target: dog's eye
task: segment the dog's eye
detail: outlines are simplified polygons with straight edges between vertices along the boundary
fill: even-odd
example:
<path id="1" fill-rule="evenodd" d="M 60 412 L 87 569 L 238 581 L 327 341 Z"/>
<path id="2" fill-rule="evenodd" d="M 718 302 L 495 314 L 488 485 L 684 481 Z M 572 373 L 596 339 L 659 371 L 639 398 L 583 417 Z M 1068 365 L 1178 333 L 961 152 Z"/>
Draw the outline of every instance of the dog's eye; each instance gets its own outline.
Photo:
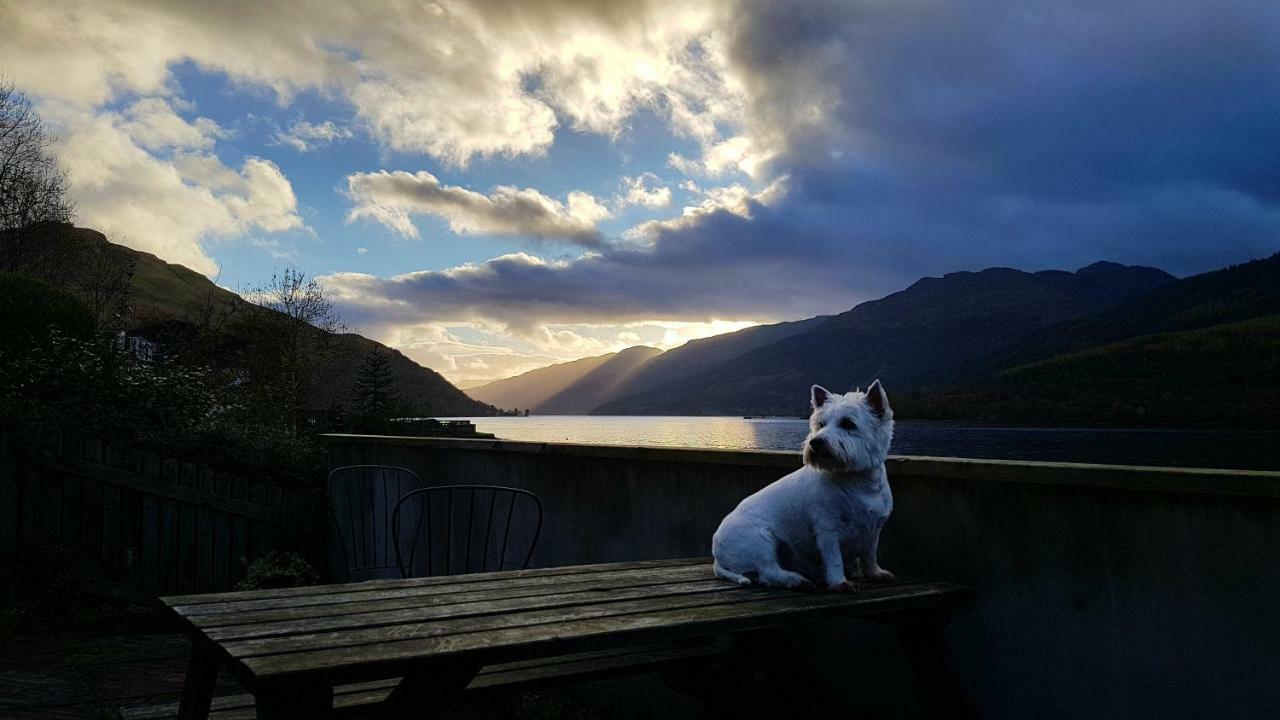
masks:
<path id="1" fill-rule="evenodd" d="M 851 419 L 846 417 L 841 420 L 839 424 L 839 427 L 844 430 L 851 431 L 857 427 L 855 422 Z"/>

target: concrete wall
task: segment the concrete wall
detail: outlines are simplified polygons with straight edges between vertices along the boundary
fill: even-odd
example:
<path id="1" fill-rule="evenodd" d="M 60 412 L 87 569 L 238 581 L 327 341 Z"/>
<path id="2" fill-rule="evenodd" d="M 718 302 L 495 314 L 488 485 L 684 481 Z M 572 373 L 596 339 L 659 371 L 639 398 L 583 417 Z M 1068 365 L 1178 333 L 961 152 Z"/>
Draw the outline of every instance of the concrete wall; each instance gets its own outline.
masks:
<path id="1" fill-rule="evenodd" d="M 975 588 L 977 600 L 960 614 L 948 632 L 953 657 L 986 718 L 1278 717 L 1280 706 L 1280 473 L 1142 468 L 930 458 L 892 458 L 889 470 L 897 506 L 882 539 L 882 565 L 901 574 L 956 582 Z M 402 465 L 419 472 L 428 484 L 487 483 L 525 487 L 540 495 L 548 511 L 534 566 L 705 555 L 717 523 L 741 498 L 799 465 L 797 453 L 690 450 L 439 439 L 331 436 L 331 464 L 370 463 Z M 826 660 L 823 671 L 844 690 L 851 704 L 874 715 L 917 714 L 909 679 L 885 631 L 850 623 L 801 633 Z"/>

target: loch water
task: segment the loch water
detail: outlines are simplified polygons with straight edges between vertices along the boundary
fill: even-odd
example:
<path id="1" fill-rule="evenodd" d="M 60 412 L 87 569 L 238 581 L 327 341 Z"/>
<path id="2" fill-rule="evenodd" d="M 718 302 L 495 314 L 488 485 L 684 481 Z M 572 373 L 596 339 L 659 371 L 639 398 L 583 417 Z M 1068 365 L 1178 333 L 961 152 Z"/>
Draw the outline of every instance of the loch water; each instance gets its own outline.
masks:
<path id="1" fill-rule="evenodd" d="M 898 420 L 892 454 L 1186 467 L 1280 470 L 1280 432 L 1263 430 L 988 427 L 939 422 Z M 807 432 L 806 420 L 795 418 L 616 416 L 467 417 L 481 430 L 503 439 L 548 442 L 734 449 L 798 450 Z"/>

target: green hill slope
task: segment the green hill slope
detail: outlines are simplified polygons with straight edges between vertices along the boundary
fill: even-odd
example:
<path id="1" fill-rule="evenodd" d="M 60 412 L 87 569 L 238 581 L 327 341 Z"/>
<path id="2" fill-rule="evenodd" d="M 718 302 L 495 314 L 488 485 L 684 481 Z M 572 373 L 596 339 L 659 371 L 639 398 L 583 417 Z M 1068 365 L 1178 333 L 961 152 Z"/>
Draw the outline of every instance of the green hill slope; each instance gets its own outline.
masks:
<path id="1" fill-rule="evenodd" d="M 232 310 L 232 318 L 243 311 L 248 301 L 184 266 L 166 262 L 153 255 L 109 242 L 102 233 L 92 229 L 50 224 L 26 232 L 24 239 L 57 263 L 74 263 L 87 257 L 102 257 L 100 253 L 131 259 L 133 267 L 127 326 L 133 329 L 165 327 L 167 332 L 173 332 L 173 324 L 198 324 L 206 313 Z M 433 370 L 421 366 L 397 351 L 357 334 L 344 334 L 337 338 L 339 351 L 329 366 L 321 370 L 326 382 L 320 383 L 321 391 L 312 402 L 316 410 L 324 409 L 331 403 L 349 401 L 356 371 L 365 355 L 376 346 L 390 355 L 393 377 L 401 398 L 414 404 L 425 413 L 437 415 L 488 415 L 494 412 L 493 408 L 466 395 Z"/>
<path id="2" fill-rule="evenodd" d="M 154 255 L 118 246 L 114 246 L 132 255 L 137 261 L 132 285 L 133 289 L 132 302 L 136 325 L 167 319 L 192 320 L 205 304 L 211 301 L 224 305 L 231 305 L 245 302 L 239 295 L 212 282 L 203 275 L 184 266 L 166 262 Z"/>

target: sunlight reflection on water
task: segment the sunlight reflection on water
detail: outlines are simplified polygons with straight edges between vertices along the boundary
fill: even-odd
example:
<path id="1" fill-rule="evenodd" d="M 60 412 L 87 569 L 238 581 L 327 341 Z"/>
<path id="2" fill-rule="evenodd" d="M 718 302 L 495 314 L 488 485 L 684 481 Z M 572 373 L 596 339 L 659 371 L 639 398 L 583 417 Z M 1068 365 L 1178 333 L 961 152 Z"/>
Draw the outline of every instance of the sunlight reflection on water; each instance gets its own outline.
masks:
<path id="1" fill-rule="evenodd" d="M 730 449 L 798 449 L 807 432 L 807 422 L 801 419 L 777 418 L 750 420 L 735 417 L 619 416 L 533 416 L 529 417 L 491 417 L 469 418 L 480 431 L 494 433 L 499 439 L 600 444 L 641 445 Z"/>

